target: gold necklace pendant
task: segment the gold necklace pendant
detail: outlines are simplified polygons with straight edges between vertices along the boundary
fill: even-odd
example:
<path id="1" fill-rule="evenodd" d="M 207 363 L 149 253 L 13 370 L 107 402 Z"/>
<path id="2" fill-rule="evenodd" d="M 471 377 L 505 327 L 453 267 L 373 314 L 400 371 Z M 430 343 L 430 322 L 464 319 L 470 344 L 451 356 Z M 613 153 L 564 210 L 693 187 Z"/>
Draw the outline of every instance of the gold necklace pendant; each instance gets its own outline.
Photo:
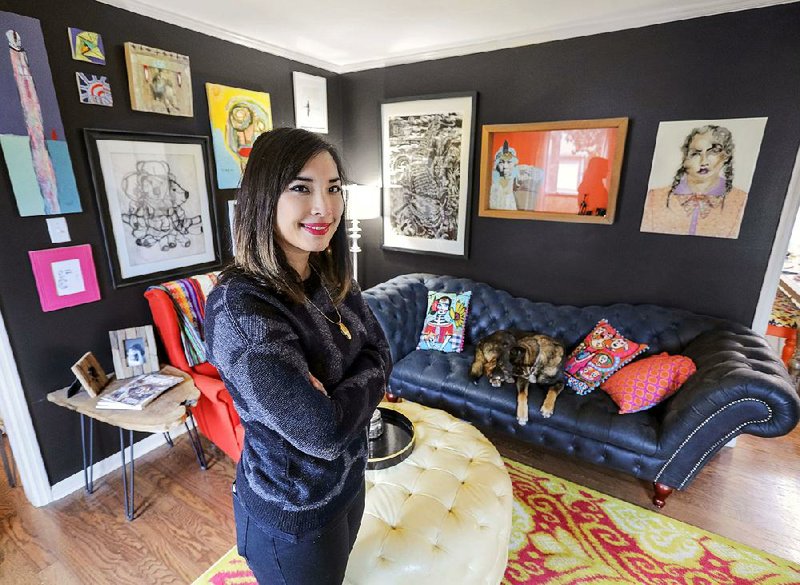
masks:
<path id="1" fill-rule="evenodd" d="M 341 332 L 348 340 L 352 340 L 352 336 L 349 330 L 344 323 L 340 320 L 338 324 L 339 328 Z"/>

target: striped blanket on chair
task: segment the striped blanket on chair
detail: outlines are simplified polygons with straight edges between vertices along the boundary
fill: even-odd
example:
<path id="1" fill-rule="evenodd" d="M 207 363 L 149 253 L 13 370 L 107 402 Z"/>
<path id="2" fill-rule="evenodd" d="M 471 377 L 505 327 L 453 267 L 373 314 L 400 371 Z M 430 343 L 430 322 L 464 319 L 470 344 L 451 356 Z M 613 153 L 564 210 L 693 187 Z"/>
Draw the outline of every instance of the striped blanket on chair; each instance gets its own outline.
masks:
<path id="1" fill-rule="evenodd" d="M 182 345 L 188 362 L 192 367 L 207 361 L 204 340 L 204 322 L 206 297 L 217 281 L 218 272 L 213 272 L 167 282 L 149 288 L 163 290 L 169 295 L 175 307 L 180 327 Z"/>

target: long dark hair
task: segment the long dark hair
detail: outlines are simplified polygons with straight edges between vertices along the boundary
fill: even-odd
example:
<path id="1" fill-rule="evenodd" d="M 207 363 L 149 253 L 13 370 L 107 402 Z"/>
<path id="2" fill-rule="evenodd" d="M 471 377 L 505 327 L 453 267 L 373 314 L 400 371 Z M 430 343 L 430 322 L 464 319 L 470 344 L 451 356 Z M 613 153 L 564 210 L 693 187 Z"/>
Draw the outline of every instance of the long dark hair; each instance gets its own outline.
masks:
<path id="1" fill-rule="evenodd" d="M 722 206 L 724 207 L 725 198 L 732 188 L 733 184 L 733 163 L 734 145 L 731 131 L 727 128 L 723 126 L 713 125 L 705 125 L 705 126 L 694 128 L 687 136 L 681 148 L 683 155 L 681 164 L 674 176 L 672 184 L 667 195 L 666 204 L 668 208 L 670 198 L 686 173 L 685 165 L 691 143 L 696 135 L 711 132 L 713 140 L 719 144 L 728 157 L 723 167 L 723 172 L 725 179 L 725 193 L 722 200 Z"/>
<path id="2" fill-rule="evenodd" d="M 233 264 L 223 271 L 221 279 L 243 273 L 263 284 L 284 293 L 296 302 L 305 302 L 301 277 L 290 265 L 276 238 L 276 217 L 278 200 L 287 187 L 300 173 L 309 160 L 324 152 L 329 153 L 335 162 L 341 181 L 345 183 L 343 167 L 340 156 L 334 147 L 314 133 L 294 128 L 278 128 L 263 134 L 255 141 L 237 193 L 233 233 L 233 239 L 236 245 L 236 253 Z M 338 226 L 326 251 L 310 255 L 309 262 L 332 289 L 331 293 L 336 302 L 341 301 L 351 289 L 352 273 L 345 229 Z"/>

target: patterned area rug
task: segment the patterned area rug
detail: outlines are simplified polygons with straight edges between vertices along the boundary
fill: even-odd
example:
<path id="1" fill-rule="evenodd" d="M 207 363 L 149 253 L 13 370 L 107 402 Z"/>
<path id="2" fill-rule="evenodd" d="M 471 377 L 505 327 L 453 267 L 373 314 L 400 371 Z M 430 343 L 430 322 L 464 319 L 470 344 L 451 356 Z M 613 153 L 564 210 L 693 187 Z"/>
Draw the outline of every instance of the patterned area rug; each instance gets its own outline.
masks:
<path id="1" fill-rule="evenodd" d="M 563 585 L 583 584 L 604 585 L 628 584 L 669 585 L 691 584 L 696 585 L 800 585 L 800 566 L 681 522 L 602 494 L 513 461 L 504 459 L 514 488 L 513 523 L 509 548 L 509 561 L 502 585 L 536 584 Z M 198 579 L 192 585 L 257 585 L 244 560 L 237 555 L 234 547 Z"/>

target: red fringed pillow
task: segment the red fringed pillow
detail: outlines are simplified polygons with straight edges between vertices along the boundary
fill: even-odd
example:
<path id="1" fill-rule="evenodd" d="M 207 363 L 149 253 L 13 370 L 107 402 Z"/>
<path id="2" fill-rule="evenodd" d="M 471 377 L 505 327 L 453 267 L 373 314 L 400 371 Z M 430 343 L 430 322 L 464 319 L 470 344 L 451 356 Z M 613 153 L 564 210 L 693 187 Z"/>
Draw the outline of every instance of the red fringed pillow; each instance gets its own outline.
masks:
<path id="1" fill-rule="evenodd" d="M 694 362 L 688 357 L 663 353 L 642 359 L 624 367 L 610 377 L 600 386 L 620 408 L 619 414 L 633 413 L 648 409 L 674 394 L 696 370 Z"/>

